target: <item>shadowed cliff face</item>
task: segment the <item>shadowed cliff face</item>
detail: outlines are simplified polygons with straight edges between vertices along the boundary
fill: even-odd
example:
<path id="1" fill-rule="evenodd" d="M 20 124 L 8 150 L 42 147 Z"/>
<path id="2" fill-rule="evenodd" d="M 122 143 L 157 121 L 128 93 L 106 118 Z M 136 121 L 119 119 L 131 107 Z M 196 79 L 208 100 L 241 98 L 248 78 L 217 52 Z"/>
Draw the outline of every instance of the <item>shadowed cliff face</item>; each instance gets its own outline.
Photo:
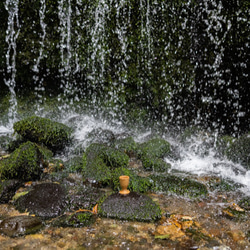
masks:
<path id="1" fill-rule="evenodd" d="M 248 22 L 249 8 L 248 0 L 227 2 L 223 0 L 203 1 L 196 0 L 192 1 L 178 0 L 173 3 L 159 0 L 153 2 L 144 0 L 140 1 L 129 0 L 125 1 L 80 1 L 36 0 L 31 3 L 23 0 L 5 0 L 0 3 L 0 19 L 1 23 L 0 42 L 0 79 L 1 97 L 10 94 L 10 105 L 15 105 L 15 95 L 22 96 L 29 94 L 40 103 L 46 97 L 59 95 L 67 100 L 77 102 L 86 102 L 107 107 L 118 113 L 123 109 L 125 114 L 136 112 L 149 120 L 161 120 L 183 126 L 194 124 L 217 129 L 232 134 L 236 134 L 249 130 L 249 113 L 250 101 L 248 88 L 249 68 L 249 26 Z"/>

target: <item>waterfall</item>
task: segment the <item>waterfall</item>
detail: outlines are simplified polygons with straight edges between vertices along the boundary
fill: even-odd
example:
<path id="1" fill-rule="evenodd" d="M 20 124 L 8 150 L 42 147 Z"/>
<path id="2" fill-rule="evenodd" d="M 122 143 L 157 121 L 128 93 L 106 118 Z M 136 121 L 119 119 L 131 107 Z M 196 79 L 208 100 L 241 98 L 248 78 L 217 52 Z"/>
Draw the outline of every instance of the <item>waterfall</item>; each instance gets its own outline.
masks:
<path id="1" fill-rule="evenodd" d="M 16 47 L 16 42 L 20 31 L 18 15 L 18 8 L 19 0 L 6 0 L 5 5 L 5 7 L 8 12 L 8 24 L 6 32 L 6 36 L 5 40 L 8 45 L 7 49 L 6 58 L 6 63 L 7 73 L 4 79 L 4 83 L 8 86 L 10 93 L 10 101 L 9 118 L 12 122 L 16 120 L 16 113 L 17 103 L 15 89 L 16 83 L 15 79 L 16 75 L 16 56 L 17 52 Z"/>
<path id="2" fill-rule="evenodd" d="M 45 0 L 40 0 L 40 8 L 39 10 L 40 24 L 42 31 L 40 35 L 40 39 L 39 43 L 40 45 L 38 58 L 37 58 L 34 66 L 33 67 L 34 74 L 33 77 L 35 88 L 34 86 L 35 94 L 40 102 L 42 102 L 43 96 L 45 89 L 43 86 L 43 78 L 42 80 L 39 76 L 39 68 L 40 62 L 44 55 L 43 56 L 44 49 L 45 43 L 44 45 L 46 33 L 46 26 L 47 26 L 44 20 L 45 19 L 46 5 Z"/>
<path id="3" fill-rule="evenodd" d="M 249 79 L 248 53 L 249 49 L 249 26 L 248 22 L 249 10 L 245 0 L 232 2 L 218 1 L 187 1 L 179 0 L 174 2 L 141 0 L 136 2 L 129 0 L 107 0 L 85 1 L 59 0 L 55 1 L 35 0 L 30 4 L 24 1 L 14 1 L 6 0 L 4 6 L 6 12 L 1 12 L 1 17 L 8 25 L 1 28 L 6 35 L 0 43 L 5 62 L 1 62 L 4 82 L 11 94 L 11 107 L 10 116 L 13 116 L 16 105 L 16 94 L 23 96 L 28 92 L 35 95 L 38 102 L 49 96 L 58 96 L 59 99 L 71 104 L 85 102 L 95 106 L 106 108 L 117 115 L 129 116 L 133 119 L 143 115 L 142 120 L 153 121 L 163 121 L 179 128 L 194 125 L 236 135 L 249 130 L 249 116 L 250 98 L 248 89 Z M 1 89 L 3 84 L 0 80 Z"/>

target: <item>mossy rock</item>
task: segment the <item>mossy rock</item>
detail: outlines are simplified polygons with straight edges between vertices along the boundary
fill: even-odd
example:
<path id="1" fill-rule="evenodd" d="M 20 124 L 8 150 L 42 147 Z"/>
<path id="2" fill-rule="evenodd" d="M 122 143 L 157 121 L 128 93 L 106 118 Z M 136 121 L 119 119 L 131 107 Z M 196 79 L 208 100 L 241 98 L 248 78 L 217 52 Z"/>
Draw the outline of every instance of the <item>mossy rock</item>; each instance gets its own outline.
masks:
<path id="1" fill-rule="evenodd" d="M 111 145 L 113 142 L 115 138 L 115 137 L 114 133 L 110 130 L 99 128 L 93 130 L 87 135 L 87 139 L 91 144 L 96 143 Z"/>
<path id="2" fill-rule="evenodd" d="M 122 220 L 128 220 L 137 221 L 150 222 L 155 221 L 161 218 L 161 211 L 159 206 L 154 202 L 153 202 L 151 198 L 145 195 L 134 192 L 131 192 L 127 195 L 122 195 L 118 193 L 113 194 L 108 197 L 99 205 L 98 212 L 101 216 L 111 218 Z"/>
<path id="3" fill-rule="evenodd" d="M 250 211 L 250 196 L 246 196 L 242 198 L 239 202 L 239 206 L 246 210 Z"/>
<path id="4" fill-rule="evenodd" d="M 153 184 L 152 180 L 146 177 L 143 177 L 139 176 L 132 171 L 126 168 L 116 168 L 112 173 L 112 178 L 111 185 L 114 191 L 119 191 L 120 189 L 119 176 L 124 175 L 126 175 L 130 177 L 128 189 L 131 191 L 137 192 L 144 193 L 148 191 L 152 188 L 152 184 Z"/>
<path id="5" fill-rule="evenodd" d="M 157 192 L 162 192 L 171 193 L 184 196 L 191 198 L 205 197 L 208 193 L 208 191 L 205 185 L 196 181 L 188 179 L 189 178 L 182 178 L 174 175 L 160 176 L 152 175 L 150 178 L 153 180 L 154 184 L 152 190 L 152 191 Z"/>
<path id="6" fill-rule="evenodd" d="M 27 118 L 15 123 L 14 128 L 15 133 L 21 135 L 25 140 L 35 142 L 39 144 L 42 144 L 54 151 L 62 150 L 66 145 L 70 143 L 71 139 L 72 130 L 67 126 L 61 123 L 56 122 L 49 119 L 39 117 L 35 116 L 30 116 L 32 117 Z"/>
<path id="7" fill-rule="evenodd" d="M 97 156 L 95 157 L 88 157 L 88 155 L 84 154 L 83 157 L 83 162 L 82 173 L 84 177 L 85 178 L 90 179 L 96 182 L 101 185 L 105 185 L 104 186 L 109 184 L 112 177 L 112 172 L 110 169 L 101 158 Z"/>
<path id="8" fill-rule="evenodd" d="M 43 171 L 43 165 L 48 158 L 52 157 L 52 152 L 31 142 L 24 143 L 17 149 L 7 158 L 0 161 L 0 173 L 1 179 L 13 179 L 13 178 L 26 181 L 29 180 L 34 180 L 39 179 Z"/>
<path id="9" fill-rule="evenodd" d="M 64 163 L 66 171 L 71 172 L 71 173 L 74 172 L 81 172 L 83 168 L 83 158 L 80 156 L 75 156 Z"/>
<path id="10" fill-rule="evenodd" d="M 163 172 L 167 170 L 170 166 L 170 165 L 166 163 L 163 159 L 165 157 L 170 154 L 171 149 L 170 148 L 170 144 L 166 140 L 159 138 L 154 138 L 150 140 L 141 144 L 137 150 L 137 154 L 139 158 L 142 162 L 143 166 L 146 170 L 150 171 L 154 170 L 158 172 Z"/>
<path id="11" fill-rule="evenodd" d="M 141 144 L 140 145 L 138 153 L 139 156 L 143 155 L 148 154 L 152 157 L 163 158 L 169 154 L 170 152 L 170 143 L 165 140 L 161 138 L 155 138 L 148 140 L 148 141 Z"/>
<path id="12" fill-rule="evenodd" d="M 171 166 L 171 164 L 165 162 L 163 159 L 155 157 L 153 158 L 151 158 L 149 154 L 148 154 L 141 156 L 141 161 L 145 170 L 149 171 L 162 172 L 166 172 Z"/>
<path id="13" fill-rule="evenodd" d="M 117 139 L 115 140 L 114 147 L 115 148 L 122 152 L 126 153 L 130 157 L 135 155 L 138 148 L 138 144 L 134 141 L 133 137 L 129 136 L 128 137 Z"/>
<path id="14" fill-rule="evenodd" d="M 222 179 L 218 180 L 216 177 L 215 179 L 211 179 L 209 183 L 209 189 L 212 191 L 217 191 L 226 192 L 235 191 L 244 186 L 243 185 L 243 184 L 236 183 L 231 180 L 227 179 Z"/>
<path id="15" fill-rule="evenodd" d="M 82 172 L 85 178 L 87 178 L 95 180 L 101 184 L 110 184 L 112 176 L 112 169 L 120 167 L 124 167 L 128 166 L 129 161 L 129 157 L 124 153 L 116 149 L 107 146 L 102 144 L 93 143 L 87 148 L 86 153 L 83 154 L 83 168 Z"/>
<path id="16" fill-rule="evenodd" d="M 250 133 L 243 135 L 231 143 L 231 144 L 226 152 L 227 157 L 234 162 L 242 164 L 248 170 L 250 170 Z"/>
<path id="17" fill-rule="evenodd" d="M 96 217 L 93 213 L 86 211 L 82 211 L 84 212 L 77 212 L 73 214 L 69 215 L 64 215 L 57 218 L 52 222 L 52 226 L 57 227 L 74 227 L 78 228 L 82 227 L 89 226 L 95 222 L 96 218 Z"/>

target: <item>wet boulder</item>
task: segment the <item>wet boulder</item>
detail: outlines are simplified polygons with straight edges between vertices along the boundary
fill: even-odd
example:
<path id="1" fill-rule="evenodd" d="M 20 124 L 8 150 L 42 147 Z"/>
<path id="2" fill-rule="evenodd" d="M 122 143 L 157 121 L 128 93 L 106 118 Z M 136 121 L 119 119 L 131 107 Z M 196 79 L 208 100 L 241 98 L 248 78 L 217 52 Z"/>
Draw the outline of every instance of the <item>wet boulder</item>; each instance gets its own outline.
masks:
<path id="1" fill-rule="evenodd" d="M 39 218 L 31 216 L 16 216 L 8 218 L 7 218 L 3 220 L 0 224 L 0 232 L 10 237 L 15 237 L 34 233 L 38 231 L 42 228 L 43 225 L 41 220 Z"/>
<path id="2" fill-rule="evenodd" d="M 154 185 L 153 183 L 152 191 L 157 192 L 171 193 L 184 196 L 191 198 L 204 197 L 208 195 L 208 191 L 205 185 L 196 181 L 187 178 L 183 178 L 178 176 L 173 175 L 161 176 L 157 175 L 153 175 L 149 177 L 153 180 Z"/>
<path id="3" fill-rule="evenodd" d="M 97 143 L 103 144 L 110 145 L 112 144 L 115 138 L 115 136 L 113 132 L 111 130 L 99 128 L 95 128 L 97 129 L 94 129 L 90 132 L 89 132 L 87 136 L 87 140 L 90 144 Z"/>
<path id="4" fill-rule="evenodd" d="M 113 194 L 108 197 L 104 200 L 102 204 L 100 204 L 98 212 L 101 216 L 111 218 L 124 220 L 141 221 L 146 222 L 155 221 L 161 218 L 161 211 L 159 206 L 149 197 L 145 195 L 134 192 L 131 192 L 127 195 L 122 195 L 118 193 Z"/>
<path id="5" fill-rule="evenodd" d="M 122 152 L 126 153 L 127 155 L 131 157 L 135 155 L 138 148 L 138 145 L 134 140 L 132 136 L 123 137 L 120 135 L 119 137 L 118 135 L 114 143 L 113 147 L 117 149 Z"/>
<path id="6" fill-rule="evenodd" d="M 59 216 L 65 209 L 66 205 L 66 194 L 65 190 L 61 185 L 54 183 L 41 183 L 43 184 L 38 184 L 33 187 L 31 191 L 29 191 L 26 195 L 22 196 L 17 200 L 15 204 L 17 208 L 20 212 L 28 211 L 30 214 L 34 214 L 45 219 Z"/>
<path id="7" fill-rule="evenodd" d="M 41 147 L 34 143 L 28 141 L 28 142 L 21 144 L 19 148 L 18 148 L 8 157 L 0 161 L 0 173 L 1 179 L 13 179 L 13 178 L 26 181 L 29 180 L 34 180 L 39 179 L 41 174 L 42 174 L 45 161 L 51 157 L 52 153 L 48 150 L 42 147 Z"/>
<path id="8" fill-rule="evenodd" d="M 11 180 L 7 180 L 0 182 L 0 204 L 8 203 L 12 198 L 15 194 L 16 190 L 22 186 L 22 182 L 18 181 L 20 180 L 15 180 L 13 179 Z"/>
<path id="9" fill-rule="evenodd" d="M 111 147 L 101 144 L 93 143 L 87 148 L 86 152 L 83 156 L 83 170 L 82 172 L 85 178 L 93 179 L 95 181 L 105 185 L 109 184 L 112 177 L 112 169 L 120 167 L 124 167 L 128 166 L 129 161 L 129 157 L 125 153 Z"/>
<path id="10" fill-rule="evenodd" d="M 31 141 L 40 144 L 44 145 L 53 151 L 58 151 L 63 149 L 66 145 L 70 143 L 72 139 L 71 134 L 72 136 L 72 129 L 65 125 L 45 118 L 34 116 L 32 116 L 17 122 L 14 125 L 14 132 L 21 136 L 27 141 Z"/>
<path id="11" fill-rule="evenodd" d="M 151 171 L 153 170 L 157 172 L 162 172 L 166 171 L 170 168 L 170 164 L 167 164 L 163 159 L 170 154 L 171 151 L 169 142 L 163 139 L 159 138 L 154 138 L 152 139 L 147 141 L 141 144 L 139 148 L 137 153 L 139 158 L 142 162 L 143 166 L 146 170 Z"/>

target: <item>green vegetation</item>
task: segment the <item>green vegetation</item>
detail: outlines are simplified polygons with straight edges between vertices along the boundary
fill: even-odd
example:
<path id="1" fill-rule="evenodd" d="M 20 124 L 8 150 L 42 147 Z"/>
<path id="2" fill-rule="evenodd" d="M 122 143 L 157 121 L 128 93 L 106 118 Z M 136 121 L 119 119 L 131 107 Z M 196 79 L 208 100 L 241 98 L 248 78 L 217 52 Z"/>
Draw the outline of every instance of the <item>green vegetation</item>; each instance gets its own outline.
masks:
<path id="1" fill-rule="evenodd" d="M 193 198 L 204 197 L 208 195 L 208 191 L 205 185 L 196 181 L 191 180 L 187 178 L 183 178 L 176 176 L 172 175 L 162 176 L 158 176 L 154 175 L 150 177 L 152 179 L 154 184 L 153 185 L 152 191 L 157 192 L 162 192 L 175 194 L 190 197 L 188 198 Z"/>
<path id="2" fill-rule="evenodd" d="M 1 179 L 10 179 L 15 178 L 26 181 L 31 180 L 39 179 L 42 173 L 45 162 L 52 157 L 52 152 L 48 151 L 48 150 L 41 147 L 34 143 L 30 142 L 24 143 L 10 155 L 11 156 L 0 161 L 0 175 Z"/>
<path id="3" fill-rule="evenodd" d="M 62 150 L 66 145 L 70 143 L 72 130 L 65 125 L 57 122 L 51 121 L 50 119 L 32 116 L 17 122 L 14 125 L 14 131 L 21 136 L 27 141 L 30 141 L 47 146 L 49 148 L 54 151 Z"/>
<path id="4" fill-rule="evenodd" d="M 141 159 L 143 166 L 146 170 L 152 171 L 153 170 L 157 172 L 163 172 L 167 170 L 167 169 L 171 166 L 164 161 L 163 162 L 163 158 L 170 154 L 170 145 L 166 140 L 158 138 L 155 138 L 143 143 L 139 146 L 137 153 L 140 160 Z"/>

